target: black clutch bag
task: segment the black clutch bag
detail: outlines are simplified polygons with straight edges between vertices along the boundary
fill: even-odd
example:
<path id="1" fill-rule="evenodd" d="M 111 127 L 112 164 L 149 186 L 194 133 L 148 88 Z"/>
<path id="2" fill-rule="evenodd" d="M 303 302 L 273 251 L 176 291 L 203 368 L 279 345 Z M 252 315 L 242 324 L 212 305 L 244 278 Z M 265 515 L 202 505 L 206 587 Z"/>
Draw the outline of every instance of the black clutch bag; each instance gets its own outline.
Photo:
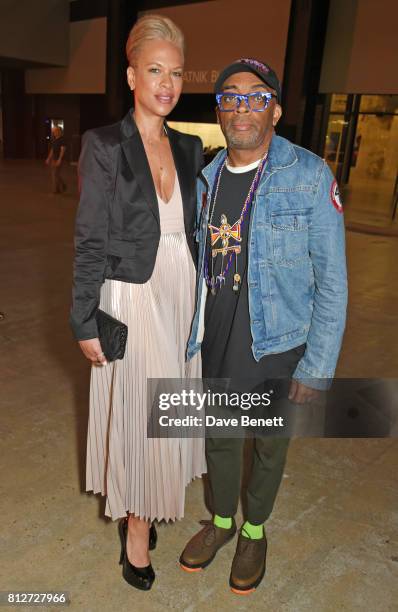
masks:
<path id="1" fill-rule="evenodd" d="M 123 359 L 125 352 L 128 329 L 127 325 L 119 321 L 102 310 L 98 308 L 96 315 L 96 319 L 101 347 L 107 361 L 113 361 L 119 359 Z"/>

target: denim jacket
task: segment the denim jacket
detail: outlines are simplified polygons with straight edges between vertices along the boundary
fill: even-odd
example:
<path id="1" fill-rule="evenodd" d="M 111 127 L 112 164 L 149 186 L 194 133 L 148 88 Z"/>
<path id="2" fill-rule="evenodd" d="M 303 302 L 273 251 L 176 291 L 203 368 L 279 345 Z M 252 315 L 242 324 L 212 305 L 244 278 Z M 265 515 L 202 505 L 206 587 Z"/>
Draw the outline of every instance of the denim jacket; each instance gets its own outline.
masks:
<path id="1" fill-rule="evenodd" d="M 325 161 L 309 151 L 293 144 L 274 134 L 269 149 L 268 160 L 260 181 L 251 211 L 248 241 L 248 270 L 247 274 L 252 351 L 256 361 L 269 354 L 280 353 L 306 343 L 306 349 L 292 377 L 312 388 L 327 389 L 334 374 L 344 332 L 347 301 L 347 286 L 344 221 L 336 182 Z M 217 169 L 226 156 L 226 150 L 222 150 L 210 164 L 203 169 L 197 188 L 197 228 L 196 238 L 199 245 L 199 255 L 195 313 L 187 350 L 187 358 L 191 359 L 200 349 L 204 333 L 204 316 L 207 288 L 204 278 L 204 263 L 210 202 Z"/>

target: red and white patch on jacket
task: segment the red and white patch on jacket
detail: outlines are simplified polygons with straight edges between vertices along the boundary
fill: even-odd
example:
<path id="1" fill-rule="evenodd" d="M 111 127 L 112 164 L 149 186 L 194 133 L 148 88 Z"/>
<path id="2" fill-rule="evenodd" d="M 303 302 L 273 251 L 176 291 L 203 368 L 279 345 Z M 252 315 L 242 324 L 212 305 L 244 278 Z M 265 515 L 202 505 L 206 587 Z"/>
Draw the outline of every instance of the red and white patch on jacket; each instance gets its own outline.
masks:
<path id="1" fill-rule="evenodd" d="M 343 213 L 343 206 L 340 198 L 340 194 L 338 185 L 336 180 L 334 180 L 331 186 L 330 195 L 332 204 L 339 213 Z"/>

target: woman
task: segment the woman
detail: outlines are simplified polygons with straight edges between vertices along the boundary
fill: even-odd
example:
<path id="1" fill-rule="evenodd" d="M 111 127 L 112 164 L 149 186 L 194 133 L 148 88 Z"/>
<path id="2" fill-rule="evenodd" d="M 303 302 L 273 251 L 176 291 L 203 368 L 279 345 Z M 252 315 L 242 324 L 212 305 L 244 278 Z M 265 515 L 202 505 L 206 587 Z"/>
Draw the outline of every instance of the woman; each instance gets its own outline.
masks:
<path id="1" fill-rule="evenodd" d="M 85 133 L 79 166 L 81 192 L 76 224 L 74 284 L 71 324 L 84 355 L 92 362 L 87 457 L 87 489 L 106 496 L 106 514 L 114 520 L 121 518 L 119 529 L 122 545 L 123 576 L 131 585 L 141 589 L 150 589 L 155 577 L 147 550 L 156 546 L 156 534 L 152 520 L 175 520 L 183 517 L 185 487 L 189 481 L 206 471 L 203 439 L 151 439 L 146 436 L 146 384 L 148 378 L 199 378 L 202 372 L 199 359 L 185 363 L 185 351 L 194 308 L 195 278 L 195 249 L 193 232 L 196 206 L 196 177 L 201 167 L 202 149 L 200 139 L 179 133 L 165 126 L 165 118 L 177 104 L 182 88 L 183 54 L 183 35 L 173 22 L 163 17 L 148 15 L 139 20 L 130 33 L 126 47 L 128 62 L 127 81 L 134 95 L 134 109 L 119 123 Z M 98 306 L 128 326 L 127 351 L 123 359 L 107 364 L 99 342 L 95 316 Z"/>

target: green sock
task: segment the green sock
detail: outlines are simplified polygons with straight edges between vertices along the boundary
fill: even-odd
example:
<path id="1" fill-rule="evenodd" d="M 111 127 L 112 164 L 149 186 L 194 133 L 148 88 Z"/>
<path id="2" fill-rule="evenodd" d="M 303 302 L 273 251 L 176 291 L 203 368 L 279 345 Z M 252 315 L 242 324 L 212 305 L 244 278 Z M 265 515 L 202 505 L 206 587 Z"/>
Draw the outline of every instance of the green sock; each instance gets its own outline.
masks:
<path id="1" fill-rule="evenodd" d="M 247 537 L 251 539 L 261 539 L 263 536 L 263 525 L 254 525 L 247 521 L 243 525 L 242 529 L 242 533 Z"/>
<path id="2" fill-rule="evenodd" d="M 226 529 L 230 529 L 232 526 L 232 518 L 230 517 L 223 518 L 216 514 L 215 513 L 213 520 L 214 525 L 218 527 Z"/>

